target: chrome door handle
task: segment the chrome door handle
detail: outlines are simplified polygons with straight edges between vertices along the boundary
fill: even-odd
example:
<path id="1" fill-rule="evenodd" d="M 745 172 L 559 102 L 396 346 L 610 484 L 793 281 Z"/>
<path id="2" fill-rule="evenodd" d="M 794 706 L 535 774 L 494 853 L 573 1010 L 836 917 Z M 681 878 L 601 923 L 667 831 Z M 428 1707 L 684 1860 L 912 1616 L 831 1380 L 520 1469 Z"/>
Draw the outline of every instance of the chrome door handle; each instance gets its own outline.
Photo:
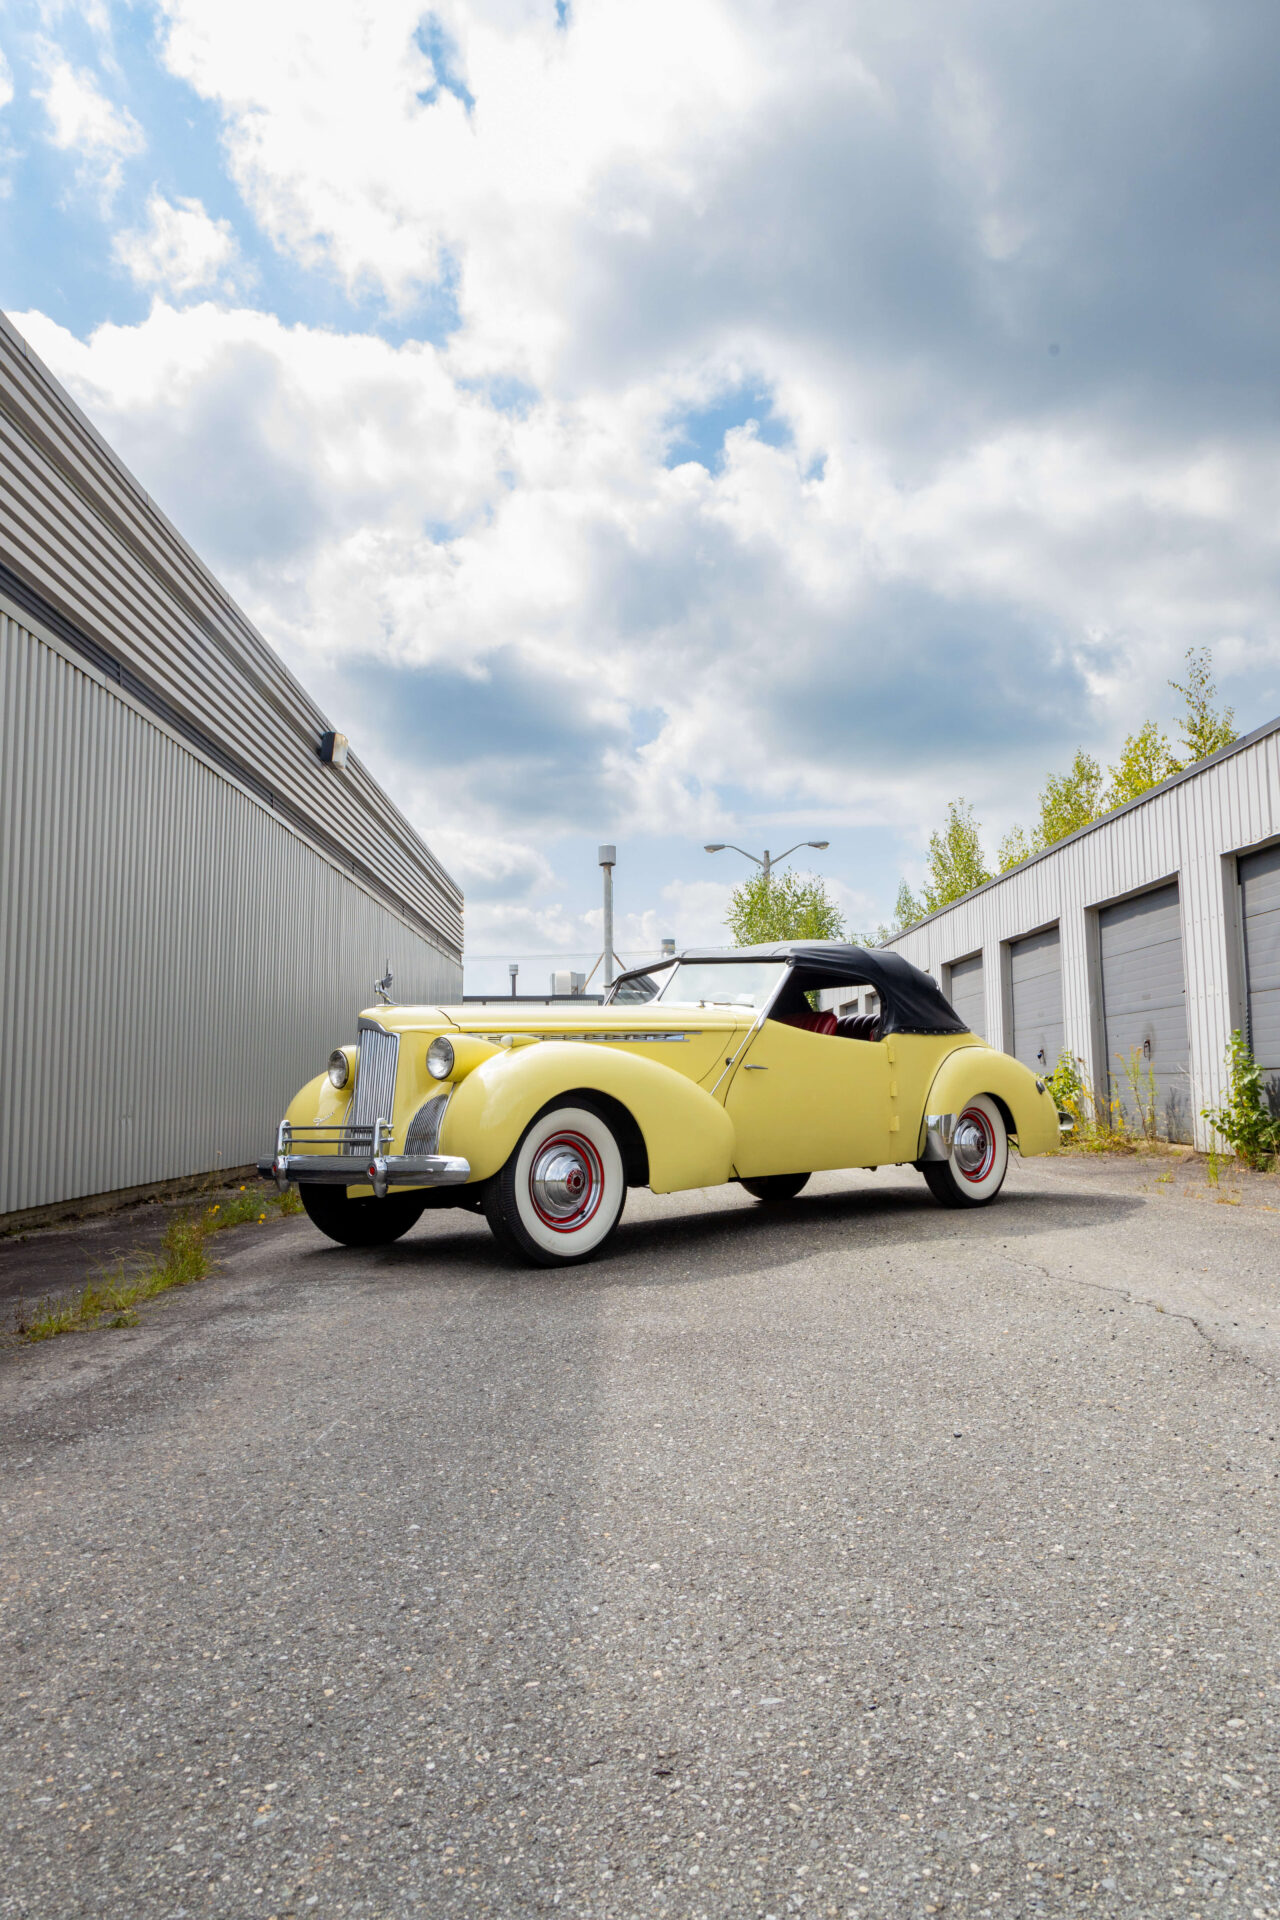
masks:
<path id="1" fill-rule="evenodd" d="M 744 1071 L 769 1071 L 768 1067 L 760 1064 L 747 1064 Z"/>

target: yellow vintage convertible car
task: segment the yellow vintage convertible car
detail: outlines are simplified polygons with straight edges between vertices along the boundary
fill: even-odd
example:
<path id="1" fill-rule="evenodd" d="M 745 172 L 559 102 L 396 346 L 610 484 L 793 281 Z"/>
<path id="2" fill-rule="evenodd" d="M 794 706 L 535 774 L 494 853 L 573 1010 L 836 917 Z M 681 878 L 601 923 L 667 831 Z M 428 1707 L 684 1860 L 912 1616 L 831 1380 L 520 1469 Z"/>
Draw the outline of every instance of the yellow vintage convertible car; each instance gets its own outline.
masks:
<path id="1" fill-rule="evenodd" d="M 1042 1080 L 968 1031 L 931 979 L 897 954 L 835 943 L 801 941 L 742 949 L 691 951 L 620 977 L 603 1006 L 483 1007 L 378 1006 L 359 1015 L 357 1042 L 335 1049 L 324 1072 L 298 1092 L 280 1126 L 275 1156 L 259 1166 L 284 1189 L 295 1182 L 314 1225 L 344 1245 L 384 1245 L 406 1232 L 429 1205 L 481 1209 L 502 1246 L 536 1266 L 570 1264 L 598 1253 L 618 1225 L 629 1185 L 666 1193 L 736 1181 L 760 1202 L 790 1201 L 815 1170 L 914 1164 L 941 1203 L 959 1208 L 988 1204 L 1002 1188 L 1011 1140 L 1025 1156 L 1057 1145 L 1060 1119 Z M 864 989 L 876 996 L 875 1013 L 820 1011 L 818 1002 Z"/>

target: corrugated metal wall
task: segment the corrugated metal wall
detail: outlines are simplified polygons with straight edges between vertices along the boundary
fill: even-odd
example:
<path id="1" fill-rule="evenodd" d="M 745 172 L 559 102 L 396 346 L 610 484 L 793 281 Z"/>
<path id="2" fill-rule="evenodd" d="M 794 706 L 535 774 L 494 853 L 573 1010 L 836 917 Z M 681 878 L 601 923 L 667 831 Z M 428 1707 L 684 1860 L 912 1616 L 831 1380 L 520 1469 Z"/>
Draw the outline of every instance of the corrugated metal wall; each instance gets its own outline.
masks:
<path id="1" fill-rule="evenodd" d="M 456 884 L 354 756 L 341 776 L 322 767 L 316 751 L 321 732 L 343 721 L 327 719 L 7 320 L 0 315 L 0 561 L 56 615 L 106 649 L 154 695 L 197 723 L 220 750 L 285 801 L 424 922 L 443 944 L 461 951 L 462 899 Z"/>
<path id="2" fill-rule="evenodd" d="M 940 981 L 952 960 L 982 950 L 987 1040 L 994 1046 L 1012 1049 L 1010 945 L 1020 937 L 1056 922 L 1061 932 L 1064 1044 L 1083 1061 L 1095 1086 L 1106 1087 L 1109 1073 L 1100 987 L 1098 910 L 1140 890 L 1178 881 L 1188 1028 L 1187 1108 L 1194 1121 L 1196 1142 L 1207 1148 L 1214 1139 L 1199 1112 L 1223 1101 L 1225 1050 L 1230 1029 L 1245 1024 L 1244 957 L 1237 856 L 1280 837 L 1280 723 L 1279 719 L 1210 760 L 931 917 L 891 944 Z"/>
<path id="3" fill-rule="evenodd" d="M 441 1001 L 461 996 L 458 958 L 433 944 L 101 676 L 0 610 L 0 1214 L 250 1161 L 271 1147 L 279 1114 L 297 1086 L 322 1068 L 333 1044 L 355 1037 L 355 1015 L 390 955 L 398 1000 Z"/>

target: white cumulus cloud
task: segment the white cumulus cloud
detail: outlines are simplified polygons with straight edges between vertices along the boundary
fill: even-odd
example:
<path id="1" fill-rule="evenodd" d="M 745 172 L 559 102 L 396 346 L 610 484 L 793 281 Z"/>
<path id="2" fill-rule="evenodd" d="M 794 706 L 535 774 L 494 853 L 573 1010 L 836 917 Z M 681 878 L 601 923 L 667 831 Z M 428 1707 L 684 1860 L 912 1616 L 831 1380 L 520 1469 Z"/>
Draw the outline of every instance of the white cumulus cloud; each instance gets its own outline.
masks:
<path id="1" fill-rule="evenodd" d="M 209 289 L 228 279 L 237 255 L 236 242 L 228 221 L 213 219 L 198 199 L 180 198 L 173 203 L 154 190 L 147 201 L 146 220 L 142 227 L 121 232 L 113 239 L 113 254 L 140 287 L 163 290 L 178 295 Z"/>
<path id="2" fill-rule="evenodd" d="M 41 79 L 34 92 L 43 104 L 48 122 L 48 137 L 53 145 L 76 156 L 78 179 L 96 193 L 104 210 L 114 201 L 121 185 L 124 161 L 144 151 L 146 142 L 142 128 L 127 109 L 116 105 L 103 93 L 95 76 L 86 69 L 73 67 L 53 46 L 46 43 L 40 50 Z"/>

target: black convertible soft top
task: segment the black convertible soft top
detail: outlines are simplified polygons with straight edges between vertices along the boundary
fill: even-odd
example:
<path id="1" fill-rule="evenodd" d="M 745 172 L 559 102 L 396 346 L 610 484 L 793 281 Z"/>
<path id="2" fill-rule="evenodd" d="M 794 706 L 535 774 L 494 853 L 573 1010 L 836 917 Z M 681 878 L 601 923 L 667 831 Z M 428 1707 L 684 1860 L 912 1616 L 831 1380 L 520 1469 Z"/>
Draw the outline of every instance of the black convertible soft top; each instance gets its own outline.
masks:
<path id="1" fill-rule="evenodd" d="M 729 949 L 691 949 L 655 964 L 632 970 L 618 978 L 619 989 L 629 980 L 637 983 L 676 963 L 785 960 L 791 970 L 773 1011 L 786 1012 L 808 992 L 826 988 L 861 985 L 874 989 L 881 1003 L 879 1030 L 882 1036 L 894 1033 L 964 1033 L 969 1031 L 942 994 L 933 979 L 897 953 L 887 950 L 869 950 L 845 943 L 801 940 Z"/>

